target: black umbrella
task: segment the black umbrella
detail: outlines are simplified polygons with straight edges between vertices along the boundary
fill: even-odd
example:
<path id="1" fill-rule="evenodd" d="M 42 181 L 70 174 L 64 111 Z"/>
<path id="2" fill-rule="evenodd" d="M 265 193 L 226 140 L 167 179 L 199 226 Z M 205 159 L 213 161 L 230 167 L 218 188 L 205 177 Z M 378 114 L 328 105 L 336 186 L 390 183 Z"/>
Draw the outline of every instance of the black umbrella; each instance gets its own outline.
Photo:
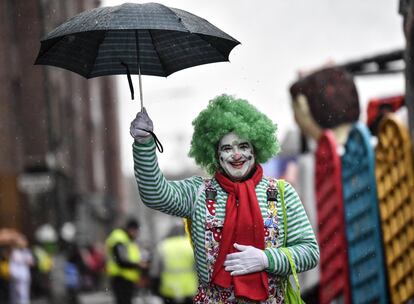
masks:
<path id="1" fill-rule="evenodd" d="M 138 74 L 140 87 L 141 107 L 143 106 L 141 80 L 141 75 L 167 76 L 177 71 L 194 66 L 208 63 L 228 61 L 229 53 L 239 42 L 204 19 L 182 10 L 155 3 L 136 4 L 126 3 L 119 6 L 98 8 L 83 12 L 73 17 L 49 33 L 41 42 L 41 47 L 35 64 L 51 65 L 67 69 L 88 78 L 106 75 L 127 74 L 133 100 L 135 98 L 130 74 Z"/>

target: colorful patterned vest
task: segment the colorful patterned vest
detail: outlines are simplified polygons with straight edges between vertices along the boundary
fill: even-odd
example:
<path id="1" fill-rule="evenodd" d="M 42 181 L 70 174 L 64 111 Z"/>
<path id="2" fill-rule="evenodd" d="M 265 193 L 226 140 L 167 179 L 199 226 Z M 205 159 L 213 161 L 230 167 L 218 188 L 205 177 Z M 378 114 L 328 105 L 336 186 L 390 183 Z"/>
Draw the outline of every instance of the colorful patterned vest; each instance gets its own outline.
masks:
<path id="1" fill-rule="evenodd" d="M 216 217 L 216 197 L 217 191 L 214 187 L 210 179 L 204 179 L 205 203 L 206 212 L 205 225 L 205 244 L 207 260 L 207 265 L 209 272 L 211 278 L 213 271 L 215 262 L 218 255 L 220 241 L 224 223 Z M 269 178 L 269 186 L 267 190 L 267 215 L 264 220 L 265 240 L 265 247 L 278 247 L 279 228 L 277 204 L 278 191 L 276 179 Z M 225 304 L 236 303 L 258 303 L 252 301 L 235 298 L 233 288 L 226 289 L 210 284 L 206 284 L 201 282 L 199 286 L 197 295 L 194 298 L 194 303 L 200 304 L 221 303 Z M 264 304 L 278 304 L 283 303 L 283 295 L 278 276 L 268 273 L 269 283 L 269 299 L 260 303 Z"/>

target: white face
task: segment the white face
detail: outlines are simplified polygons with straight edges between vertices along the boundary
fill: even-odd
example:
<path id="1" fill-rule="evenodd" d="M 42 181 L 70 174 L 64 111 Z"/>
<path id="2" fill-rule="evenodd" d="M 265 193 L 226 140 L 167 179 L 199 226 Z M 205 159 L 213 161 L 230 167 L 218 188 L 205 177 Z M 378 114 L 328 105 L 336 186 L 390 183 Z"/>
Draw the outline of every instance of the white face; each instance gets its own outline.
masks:
<path id="1" fill-rule="evenodd" d="M 218 150 L 219 163 L 226 174 L 233 180 L 238 181 L 244 179 L 251 171 L 254 167 L 255 163 L 255 158 L 254 154 L 253 147 L 249 141 L 241 138 L 235 133 L 231 132 L 222 137 L 219 143 Z"/>

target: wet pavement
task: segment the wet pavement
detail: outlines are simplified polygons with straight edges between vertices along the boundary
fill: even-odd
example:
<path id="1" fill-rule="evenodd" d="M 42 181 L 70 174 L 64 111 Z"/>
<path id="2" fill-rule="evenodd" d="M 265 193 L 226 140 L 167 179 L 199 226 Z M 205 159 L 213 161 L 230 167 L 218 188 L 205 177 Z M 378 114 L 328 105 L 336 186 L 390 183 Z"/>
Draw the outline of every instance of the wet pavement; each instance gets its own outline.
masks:
<path id="1" fill-rule="evenodd" d="M 79 295 L 80 304 L 113 304 L 114 300 L 111 294 L 111 292 L 107 291 L 98 291 L 100 292 L 95 292 L 83 293 Z M 134 298 L 133 304 L 162 304 L 162 301 L 158 297 L 150 295 L 140 295 Z M 33 304 L 49 304 L 48 300 L 42 299 L 37 299 L 30 302 Z M 61 304 L 61 301 L 58 302 L 55 304 Z"/>

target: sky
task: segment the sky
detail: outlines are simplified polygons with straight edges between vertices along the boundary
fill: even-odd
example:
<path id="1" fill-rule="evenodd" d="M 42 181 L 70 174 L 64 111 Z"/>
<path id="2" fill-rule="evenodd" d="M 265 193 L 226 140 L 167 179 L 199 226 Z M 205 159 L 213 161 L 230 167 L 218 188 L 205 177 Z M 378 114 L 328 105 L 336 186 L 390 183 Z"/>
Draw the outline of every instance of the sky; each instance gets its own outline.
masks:
<path id="1" fill-rule="evenodd" d="M 154 130 L 164 147 L 164 153 L 158 155 L 160 166 L 164 173 L 170 175 L 178 175 L 193 169 L 197 166 L 187 155 L 189 150 L 192 132 L 192 121 L 207 105 L 209 100 L 224 93 L 246 99 L 271 118 L 278 126 L 278 135 L 281 140 L 288 130 L 296 128 L 291 109 L 291 103 L 288 88 L 298 78 L 298 72 L 317 69 L 327 62 L 333 62 L 339 64 L 405 47 L 402 29 L 402 19 L 398 12 L 398 0 L 259 0 L 160 0 L 158 3 L 188 11 L 205 19 L 241 42 L 230 54 L 230 62 L 209 64 L 191 68 L 177 72 L 167 77 L 143 76 L 143 83 L 144 104 L 154 123 Z M 128 126 L 140 109 L 139 99 L 131 100 L 126 76 L 115 76 L 117 80 L 118 88 L 122 167 L 124 174 L 131 175 L 133 171 L 131 140 Z M 402 73 L 390 76 L 356 78 L 356 82 L 359 93 L 362 113 L 369 98 L 402 93 L 404 89 L 404 79 Z M 123 1 L 113 0 L 104 0 L 102 6 L 120 5 Z M 133 76 L 134 88 L 138 91 L 138 76 Z M 128 2 L 144 3 L 147 1 L 133 1 Z M 361 121 L 366 117 L 361 114 Z"/>

